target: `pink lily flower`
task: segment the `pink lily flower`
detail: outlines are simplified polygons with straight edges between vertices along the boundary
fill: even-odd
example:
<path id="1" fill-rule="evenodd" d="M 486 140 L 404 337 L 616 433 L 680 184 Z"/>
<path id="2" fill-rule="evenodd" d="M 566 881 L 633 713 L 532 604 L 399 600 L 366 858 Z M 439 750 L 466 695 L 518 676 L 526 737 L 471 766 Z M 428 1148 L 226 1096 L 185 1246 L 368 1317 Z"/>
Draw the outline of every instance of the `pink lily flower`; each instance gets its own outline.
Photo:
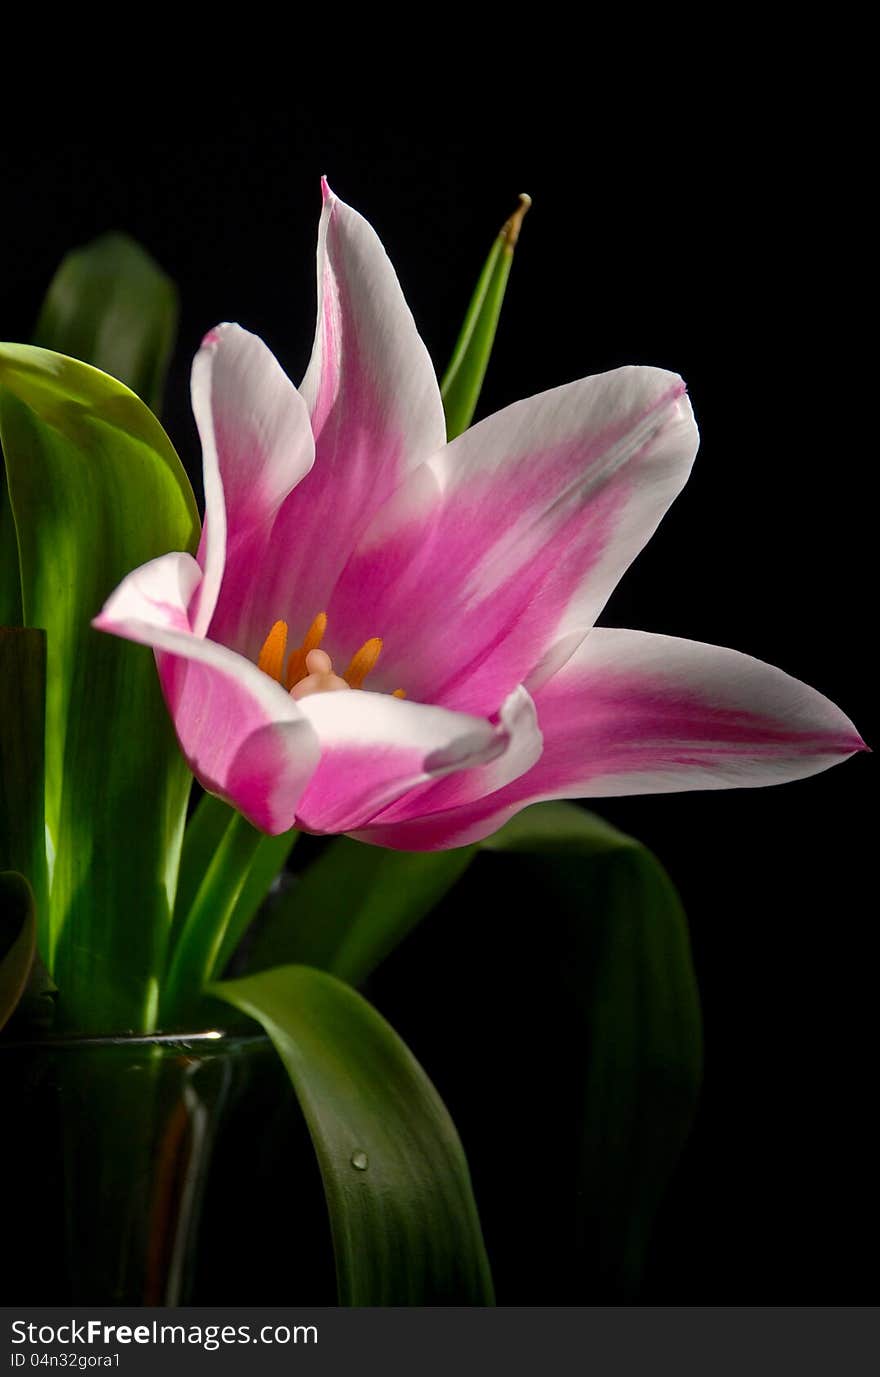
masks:
<path id="1" fill-rule="evenodd" d="M 206 516 L 198 557 L 172 552 L 132 572 L 109 599 L 94 625 L 154 648 L 163 689 L 183 752 L 198 780 L 264 831 L 346 832 L 378 845 L 419 851 L 480 840 L 533 801 L 771 784 L 820 772 L 865 745 L 849 720 L 829 699 L 777 669 L 732 650 L 641 632 L 594 626 L 616 583 L 655 529 L 688 477 L 699 439 L 683 381 L 652 367 L 626 367 L 571 383 L 507 407 L 447 445 L 438 381 L 389 261 L 373 229 L 325 186 L 318 249 L 318 322 L 312 359 L 298 391 L 261 340 L 236 325 L 223 324 L 206 336 L 191 373 L 193 406 L 203 446 Z"/>

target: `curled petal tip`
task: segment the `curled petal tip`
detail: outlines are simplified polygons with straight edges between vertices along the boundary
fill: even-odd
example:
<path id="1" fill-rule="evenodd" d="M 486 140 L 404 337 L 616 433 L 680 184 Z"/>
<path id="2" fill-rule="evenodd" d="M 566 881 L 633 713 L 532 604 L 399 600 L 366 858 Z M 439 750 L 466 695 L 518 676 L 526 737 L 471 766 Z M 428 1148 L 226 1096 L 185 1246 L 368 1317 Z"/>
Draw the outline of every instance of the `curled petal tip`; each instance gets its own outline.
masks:
<path id="1" fill-rule="evenodd" d="M 233 330 L 241 328 L 230 322 L 221 322 L 206 333 L 201 342 L 201 348 L 214 349 L 221 343 L 224 335 Z"/>
<path id="2" fill-rule="evenodd" d="M 324 204 L 331 202 L 335 199 L 334 194 L 331 189 L 326 175 L 321 175 L 321 182 L 322 199 Z"/>

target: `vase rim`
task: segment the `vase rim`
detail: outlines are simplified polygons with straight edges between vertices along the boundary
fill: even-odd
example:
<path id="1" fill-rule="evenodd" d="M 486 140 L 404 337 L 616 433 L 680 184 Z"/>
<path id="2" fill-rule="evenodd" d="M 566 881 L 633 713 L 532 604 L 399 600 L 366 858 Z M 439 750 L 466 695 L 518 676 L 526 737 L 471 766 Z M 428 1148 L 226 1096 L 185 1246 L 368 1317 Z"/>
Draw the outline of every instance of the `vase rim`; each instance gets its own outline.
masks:
<path id="1" fill-rule="evenodd" d="M 5 1041 L 0 1038 L 0 1054 L 6 1051 L 81 1049 L 87 1047 L 190 1046 L 194 1044 L 221 1047 L 230 1043 L 246 1043 L 268 1041 L 268 1035 L 262 1032 L 254 1033 L 237 1032 L 218 1029 L 208 1029 L 195 1032 L 165 1032 L 145 1033 L 127 1032 L 108 1034 L 76 1033 L 55 1033 L 45 1036 Z"/>

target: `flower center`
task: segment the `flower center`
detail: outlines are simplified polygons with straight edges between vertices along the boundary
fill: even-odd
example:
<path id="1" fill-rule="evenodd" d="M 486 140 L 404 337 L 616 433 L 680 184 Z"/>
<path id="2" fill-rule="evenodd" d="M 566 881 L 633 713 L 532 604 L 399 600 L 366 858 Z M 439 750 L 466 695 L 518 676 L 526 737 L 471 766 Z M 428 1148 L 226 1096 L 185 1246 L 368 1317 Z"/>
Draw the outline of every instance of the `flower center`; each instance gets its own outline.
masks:
<path id="1" fill-rule="evenodd" d="M 340 677 L 334 672 L 330 656 L 320 648 L 327 626 L 327 616 L 322 611 L 314 620 L 300 645 L 290 651 L 285 672 L 284 663 L 287 651 L 288 627 L 285 621 L 279 620 L 274 623 L 261 648 L 257 663 L 259 669 L 286 687 L 294 699 L 300 699 L 313 693 L 340 690 L 359 689 L 379 658 L 383 643 L 379 637 L 370 638 L 354 654 L 344 675 Z M 392 696 L 403 699 L 406 695 L 404 689 L 396 689 Z"/>

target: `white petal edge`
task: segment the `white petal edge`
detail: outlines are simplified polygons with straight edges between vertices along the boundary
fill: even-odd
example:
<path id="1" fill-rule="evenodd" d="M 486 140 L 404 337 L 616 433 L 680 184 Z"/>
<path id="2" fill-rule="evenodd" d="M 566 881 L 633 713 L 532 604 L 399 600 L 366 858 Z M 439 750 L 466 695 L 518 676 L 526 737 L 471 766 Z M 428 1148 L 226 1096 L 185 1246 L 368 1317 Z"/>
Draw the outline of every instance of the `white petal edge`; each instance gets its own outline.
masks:
<path id="1" fill-rule="evenodd" d="M 316 734 L 294 700 L 281 686 L 245 658 L 219 644 L 195 635 L 188 625 L 187 610 L 202 578 L 202 571 L 191 555 L 174 552 L 142 565 L 123 580 L 92 624 L 98 629 L 153 648 L 162 665 L 163 654 L 204 667 L 243 704 L 248 704 L 256 711 L 252 729 L 243 728 L 239 737 L 234 736 L 235 722 L 217 731 L 224 771 L 240 781 L 247 775 L 249 749 L 267 764 L 269 744 L 273 744 L 278 785 L 275 796 L 260 804 L 260 813 L 250 811 L 245 791 L 237 798 L 206 762 L 214 746 L 207 722 L 209 750 L 198 755 L 181 739 L 181 745 L 195 774 L 208 790 L 226 798 L 262 830 L 283 831 L 292 825 L 295 808 L 318 763 L 320 748 Z M 193 705 L 168 701 L 172 717 L 192 714 Z"/>
<path id="2" fill-rule="evenodd" d="M 261 523 L 268 525 L 282 501 L 313 467 L 314 441 L 306 403 L 264 342 L 237 324 L 226 322 L 207 333 L 193 362 L 191 380 L 192 405 L 202 445 L 205 500 L 205 526 L 199 558 L 205 572 L 194 609 L 193 630 L 196 635 L 206 634 L 217 602 L 225 568 L 228 544 Z"/>
<path id="3" fill-rule="evenodd" d="M 322 178 L 323 207 L 319 224 L 317 263 L 318 310 L 312 356 L 299 388 L 319 435 L 330 405 L 338 396 L 343 370 L 356 362 L 339 355 L 328 357 L 331 341 L 341 342 L 337 276 L 342 275 L 356 316 L 358 352 L 372 360 L 373 386 L 382 381 L 385 389 L 384 405 L 393 409 L 395 423 L 408 438 L 407 468 L 413 468 L 446 443 L 444 410 L 433 362 L 422 340 L 391 261 L 377 233 L 364 217 L 339 198 Z"/>
<path id="4" fill-rule="evenodd" d="M 469 770 L 495 759 L 507 749 L 510 740 L 504 724 L 363 690 L 318 694 L 300 700 L 299 705 L 321 742 L 321 760 L 302 802 L 297 821 L 308 830 L 323 832 L 349 831 L 363 824 L 396 799 L 430 780 L 454 771 Z"/>
<path id="5" fill-rule="evenodd" d="M 544 747 L 534 701 L 524 687 L 520 686 L 509 695 L 498 715 L 498 722 L 508 741 L 507 748 L 488 763 L 438 779 L 403 796 L 372 819 L 372 825 L 386 825 L 473 803 L 497 791 L 529 771 L 539 760 Z"/>

